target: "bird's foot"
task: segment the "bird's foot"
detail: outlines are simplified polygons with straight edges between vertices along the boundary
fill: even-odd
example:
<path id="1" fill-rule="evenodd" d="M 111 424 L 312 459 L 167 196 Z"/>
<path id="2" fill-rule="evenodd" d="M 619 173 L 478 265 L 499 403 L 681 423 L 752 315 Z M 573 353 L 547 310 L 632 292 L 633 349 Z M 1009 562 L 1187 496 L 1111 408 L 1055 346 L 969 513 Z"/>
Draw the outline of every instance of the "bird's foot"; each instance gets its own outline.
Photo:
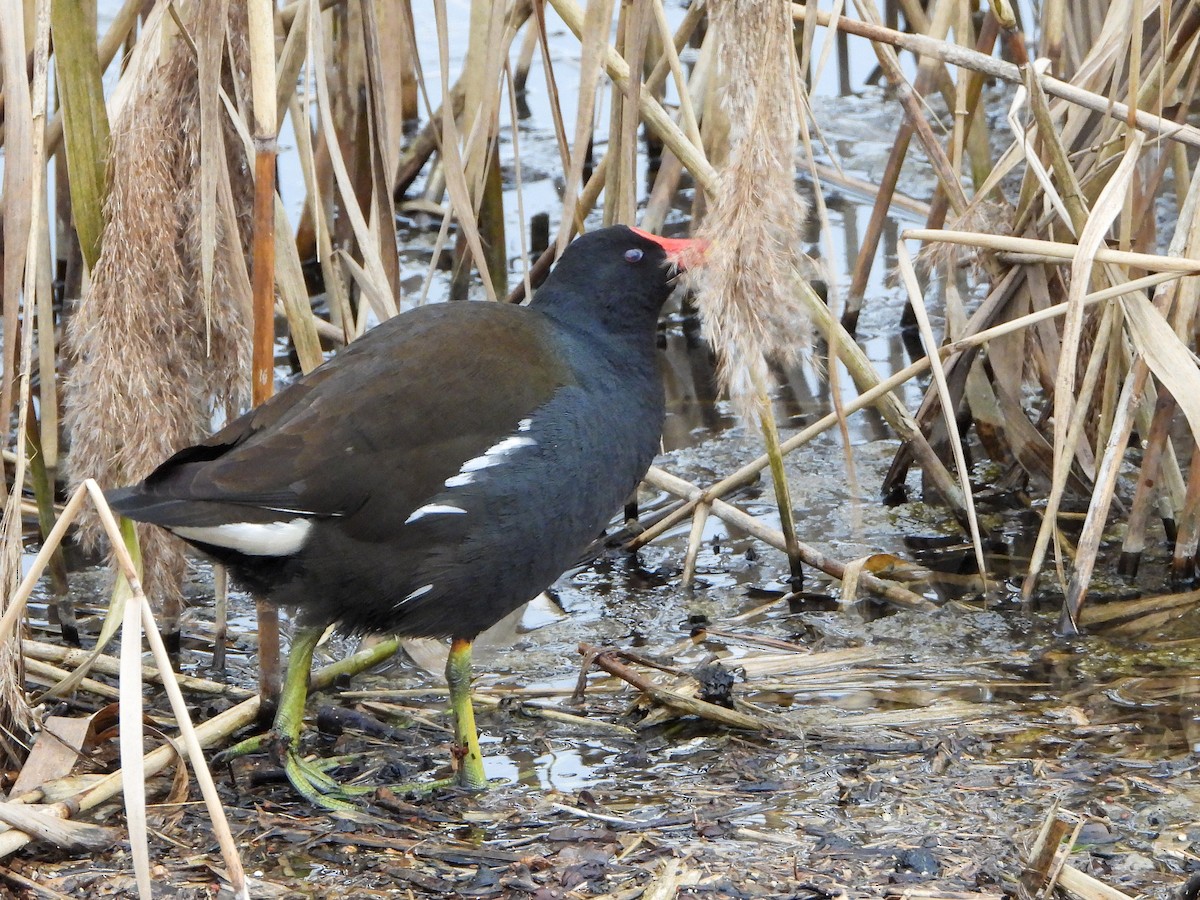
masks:
<path id="1" fill-rule="evenodd" d="M 213 762 L 217 765 L 225 765 L 238 758 L 259 753 L 266 753 L 284 773 L 292 787 L 306 800 L 315 806 L 333 812 L 356 811 L 381 789 L 396 795 L 416 796 L 427 795 L 438 789 L 453 788 L 474 792 L 486 789 L 490 784 L 486 779 L 477 782 L 469 777 L 471 767 L 462 765 L 461 759 L 456 773 L 448 777 L 423 781 L 376 785 L 346 784 L 338 781 L 328 774 L 335 769 L 361 762 L 363 754 L 349 754 L 326 758 L 307 759 L 298 752 L 291 737 L 272 730 L 246 739 L 216 755 Z M 455 753 L 457 758 L 465 754 L 460 751 Z"/>
<path id="2" fill-rule="evenodd" d="M 295 790 L 313 805 L 332 811 L 349 811 L 357 808 L 354 801 L 372 793 L 377 789 L 373 786 L 342 784 L 331 777 L 328 772 L 353 761 L 353 757 L 344 756 L 313 760 L 306 759 L 297 752 L 295 738 L 274 730 L 248 738 L 214 756 L 214 764 L 224 765 L 244 756 L 265 752 L 280 767 Z"/>

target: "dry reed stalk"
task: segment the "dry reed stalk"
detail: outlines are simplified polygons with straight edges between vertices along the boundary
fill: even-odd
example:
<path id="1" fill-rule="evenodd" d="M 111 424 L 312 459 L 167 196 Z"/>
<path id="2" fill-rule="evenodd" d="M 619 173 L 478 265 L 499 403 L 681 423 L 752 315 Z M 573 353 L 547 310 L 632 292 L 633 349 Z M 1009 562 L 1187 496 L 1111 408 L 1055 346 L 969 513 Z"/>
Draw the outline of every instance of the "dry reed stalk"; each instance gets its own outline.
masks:
<path id="1" fill-rule="evenodd" d="M 587 4 L 586 16 L 575 30 L 581 41 L 580 74 L 580 89 L 576 112 L 574 139 L 571 145 L 569 164 L 564 168 L 567 174 L 563 199 L 563 212 L 556 241 L 556 256 L 561 255 L 573 233 L 582 232 L 582 218 L 576 207 L 576 194 L 582 182 L 586 156 L 594 129 L 594 114 L 596 87 L 603 70 L 612 18 L 612 0 L 596 0 Z"/>
<path id="2" fill-rule="evenodd" d="M 26 78 L 24 34 L 19 26 L 0 34 L 0 54 L 4 59 L 3 71 L 10 101 L 7 107 L 3 204 L 3 293 L 4 321 L 2 415 L 9 422 L 15 390 L 17 411 L 14 440 L 17 447 L 12 486 L 3 487 L 3 511 L 0 528 L 0 610 L 7 614 L 14 605 L 12 598 L 21 575 L 22 504 L 21 495 L 26 473 L 25 434 L 30 423 L 33 338 L 38 283 L 43 281 L 38 272 L 40 238 L 47 209 L 43 188 L 50 24 L 48 3 L 41 2 L 33 9 L 33 78 Z M 24 696 L 22 657 L 17 634 L 0 637 L 0 747 L 14 764 L 22 758 L 21 736 L 30 733 L 35 717 Z M 20 4 L 0 4 L 0 15 L 12 23 L 24 20 Z"/>
<path id="3" fill-rule="evenodd" d="M 464 73 L 467 83 L 467 95 L 462 132 L 468 136 L 463 148 L 466 176 L 472 202 L 472 215 L 468 217 L 456 209 L 461 224 L 457 260 L 458 267 L 452 278 L 452 286 L 461 285 L 461 293 L 455 292 L 452 296 L 466 296 L 468 275 L 465 230 L 473 228 L 478 230 L 479 242 L 487 256 L 486 261 L 475 261 L 480 274 L 490 276 L 493 298 L 503 297 L 508 291 L 505 222 L 499 153 L 499 110 L 504 66 L 508 50 L 527 14 L 526 8 L 517 13 L 513 4 L 506 5 L 474 0 L 471 11 L 471 27 Z"/>
<path id="4" fill-rule="evenodd" d="M 932 39 L 922 34 L 908 34 L 873 23 L 863 22 L 843 16 L 834 16 L 819 10 L 813 12 L 819 25 L 837 27 L 839 31 L 892 45 L 919 55 L 932 55 L 948 63 L 973 70 L 1015 84 L 1021 84 L 1023 79 L 1017 66 L 972 50 Z M 1101 91 L 1087 89 L 1051 76 L 1042 76 L 1043 89 L 1051 96 L 1063 99 L 1083 109 L 1120 120 L 1126 120 L 1132 115 L 1139 129 L 1192 146 L 1200 146 L 1200 129 L 1185 123 L 1175 122 L 1141 108 L 1132 112 L 1127 104 L 1115 101 Z M 803 22 L 810 13 L 807 7 L 793 3 L 792 15 Z M 1186 7 L 1186 0 L 1176 0 L 1176 7 Z M 1179 13 L 1172 12 L 1172 22 L 1179 22 Z"/>
<path id="5" fill-rule="evenodd" d="M 1015 233 L 1070 242 L 1087 219 L 1088 209 L 1109 179 L 1119 151 L 1132 145 L 1132 134 L 1113 119 L 1093 116 L 1095 90 L 1135 97 L 1140 108 L 1158 108 L 1194 95 L 1195 67 L 1186 65 L 1196 47 L 1193 33 L 1189 51 L 1163 57 L 1161 47 L 1180 47 L 1180 3 L 1175 3 L 1169 19 L 1176 29 L 1171 35 L 1148 35 L 1144 52 L 1130 54 L 1141 59 L 1144 71 L 1130 78 L 1119 69 L 1121 47 L 1137 44 L 1129 39 L 1129 21 L 1144 14 L 1147 24 L 1157 20 L 1150 8 L 1137 13 L 1128 5 L 1108 9 L 1102 42 L 1093 47 L 1070 86 L 1026 70 L 1035 128 L 1028 127 L 1016 108 L 1008 118 L 1019 138 L 978 189 L 975 205 L 1023 161 L 1027 166 L 1022 192 L 1017 204 Z M 996 365 L 999 347 L 990 352 L 992 385 L 1009 421 L 1004 439 L 1024 431 L 1016 458 L 1029 475 L 1040 477 L 1042 453 L 1028 454 L 1037 433 L 1040 403 L 1021 403 L 1027 386 L 1048 392 L 1060 371 L 1061 342 L 1056 329 L 1038 329 L 1022 367 Z M 1131 224 L 1153 218 L 1146 211 L 1161 188 L 1167 161 L 1141 167 L 1124 195 L 1122 215 L 1113 230 L 1123 238 L 1119 251 L 1102 244 L 1095 258 L 1106 263 L 1095 271 L 1102 286 L 1131 280 L 1116 264 L 1160 269 L 1165 257 L 1128 250 L 1154 249 L 1151 232 Z M 1102 350 L 1097 414 L 1088 418 L 1087 440 L 1073 445 L 1071 455 L 1085 471 L 1111 425 L 1117 400 L 1117 388 L 1129 364 L 1123 351 L 1125 331 L 1114 329 Z M 1001 256 L 999 262 L 1019 278 L 1004 308 L 994 311 L 998 317 L 1018 315 L 1025 308 L 1043 309 L 1057 302 L 1049 293 L 1069 290 L 1065 272 L 1044 271 L 1027 264 L 1034 259 Z M 1072 323 L 1067 365 L 1080 368 L 1091 359 L 1097 319 L 1092 312 L 1082 326 Z M 980 434 L 994 459 L 1001 448 L 986 440 L 990 424 L 978 390 L 989 388 L 980 371 L 971 372 L 973 393 L 968 395 Z M 1163 481 L 1183 487 L 1174 452 L 1161 455 L 1167 467 Z M 1166 123 L 1126 114 L 1125 118 L 1142 130 L 1168 131 Z M 980 70 L 978 55 L 959 55 L 963 63 Z M 925 231 L 926 239 L 954 239 L 947 232 Z M 1195 267 L 1193 260 L 1168 259 L 1167 266 Z M 1042 91 L 1071 98 L 1069 103 L 1047 101 Z M 927 404 L 920 418 L 930 428 L 933 404 Z M 1035 149 L 1040 141 L 1050 162 L 1044 167 Z M 1023 239 L 1005 236 L 995 239 L 996 245 Z M 927 52 L 933 45 L 923 37 L 917 43 Z M 903 472 L 907 464 L 898 458 L 894 473 Z M 1071 245 L 1068 256 L 1074 260 L 1077 251 Z M 1068 481 L 1079 487 L 1074 473 Z M 1152 240 L 1139 246 L 1135 240 Z"/>
<path id="6" fill-rule="evenodd" d="M 907 118 L 901 123 L 881 179 L 873 210 L 860 244 L 852 275 L 845 311 L 842 317 L 843 324 L 851 333 L 855 331 L 870 274 L 893 194 L 897 186 L 900 174 L 916 126 Z M 921 58 L 913 89 L 920 96 L 926 95 L 936 79 L 946 74 L 936 57 L 927 56 Z M 950 4 L 943 2 L 936 6 L 933 36 L 940 41 L 949 29 Z M 815 17 L 808 17 L 803 21 L 806 28 L 812 25 Z"/>
<path id="7" fill-rule="evenodd" d="M 406 42 L 396 34 L 405 30 L 397 4 L 364 4 L 363 38 L 366 61 L 365 73 L 369 104 L 367 119 L 369 138 L 369 167 L 372 193 L 371 210 L 372 225 L 382 248 L 381 257 L 391 293 L 398 301 L 401 296 L 399 255 L 387 250 L 397 245 L 396 219 L 394 212 L 392 181 L 395 160 L 399 158 L 402 113 L 391 106 L 403 93 L 403 60 L 395 59 L 397 49 Z M 399 65 L 388 66 L 389 61 Z"/>
<path id="8" fill-rule="evenodd" d="M 247 38 L 250 68 L 254 169 L 251 241 L 251 284 L 252 304 L 251 327 L 251 402 L 255 407 L 265 403 L 274 393 L 274 365 L 276 257 L 275 210 L 278 119 L 275 25 L 271 0 L 247 0 Z M 259 688 L 263 697 L 273 702 L 282 690 L 280 619 L 278 608 L 261 597 L 255 597 L 258 642 Z M 220 45 L 211 39 L 204 45 L 208 51 L 199 57 L 202 78 L 207 61 L 210 79 L 213 65 L 220 59 L 211 55 Z M 212 129 L 214 109 L 202 103 L 202 123 Z M 205 243 L 204 263 L 210 263 L 212 244 Z M 214 141 L 207 140 L 201 149 L 212 154 Z M 206 240 L 212 242 L 213 232 L 206 229 Z M 206 277 L 204 284 L 206 290 L 211 283 Z"/>
<path id="9" fill-rule="evenodd" d="M 114 123 L 103 248 L 89 288 L 67 326 L 67 347 L 73 364 L 66 385 L 66 425 L 72 436 L 70 471 L 74 485 L 92 476 L 108 487 L 144 478 L 160 460 L 207 433 L 215 403 L 232 412 L 245 398 L 248 363 L 248 311 L 240 301 L 248 295 L 241 258 L 245 253 L 251 188 L 241 145 L 228 121 L 207 133 L 224 141 L 211 155 L 201 147 L 201 89 L 196 50 L 180 36 L 146 77 L 126 89 L 133 93 Z M 235 0 L 229 4 L 229 27 L 202 2 L 183 10 L 190 30 L 200 46 L 229 38 L 223 75 L 229 93 L 246 78 L 245 8 Z M 184 560 L 180 543 L 160 529 L 142 529 L 146 563 L 143 581 L 156 603 L 179 603 Z M 216 174 L 229 185 L 215 195 L 226 211 L 202 225 L 204 183 L 215 175 L 200 159 L 223 170 Z M 212 314 L 203 308 L 203 249 L 212 241 Z M 84 542 L 94 545 L 100 533 L 91 516 L 81 531 Z"/>
<path id="10" fill-rule="evenodd" d="M 304 39 L 310 58 L 303 84 L 316 86 L 314 151 L 307 90 L 304 103 L 291 105 L 309 197 L 298 236 L 307 257 L 314 249 L 320 260 L 334 316 L 348 339 L 362 332 L 371 313 L 381 320 L 395 315 L 398 307 L 397 283 L 389 273 L 394 272 L 395 240 L 391 219 L 381 225 L 376 199 L 381 185 L 391 184 L 391 162 L 375 164 L 372 157 L 382 149 L 376 129 L 381 127 L 369 111 L 368 61 L 362 36 L 365 28 L 360 6 L 335 5 L 323 19 L 319 3 L 307 4 Z M 359 305 L 357 322 L 349 315 L 348 280 L 354 279 L 367 302 Z"/>
<path id="11" fill-rule="evenodd" d="M 608 181 L 606 186 L 603 225 L 635 221 L 637 206 L 638 131 L 639 127 L 638 96 L 643 88 L 642 78 L 631 77 L 623 88 L 612 85 L 608 148 L 611 158 Z M 622 3 L 618 15 L 616 48 L 626 61 L 632 74 L 643 73 L 649 35 L 649 5 L 657 5 L 661 0 L 635 0 L 631 3 Z"/>

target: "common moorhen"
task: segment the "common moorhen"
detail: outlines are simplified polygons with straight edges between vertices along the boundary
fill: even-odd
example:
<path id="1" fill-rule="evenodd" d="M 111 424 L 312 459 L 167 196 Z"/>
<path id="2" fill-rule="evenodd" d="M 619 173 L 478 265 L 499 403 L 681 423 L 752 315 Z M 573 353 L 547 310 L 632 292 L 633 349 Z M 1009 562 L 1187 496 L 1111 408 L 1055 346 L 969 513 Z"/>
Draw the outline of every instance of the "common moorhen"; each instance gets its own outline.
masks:
<path id="1" fill-rule="evenodd" d="M 296 755 L 313 649 L 321 632 L 335 622 L 348 631 L 452 638 L 446 671 L 458 745 L 464 755 L 458 781 L 473 790 L 486 785 L 470 699 L 470 650 L 475 636 L 542 591 L 579 558 L 634 489 L 657 451 L 665 411 L 654 342 L 657 317 L 672 288 L 674 271 L 697 251 L 693 241 L 660 237 L 617 225 L 590 233 L 572 242 L 528 306 L 475 302 L 443 303 L 410 310 L 379 325 L 320 367 L 203 442 L 174 454 L 139 485 L 108 492 L 111 506 L 126 517 L 163 526 L 222 563 L 250 590 L 301 613 L 273 731 L 281 746 L 289 778 L 302 794 L 321 806 L 342 807 L 343 790 Z"/>

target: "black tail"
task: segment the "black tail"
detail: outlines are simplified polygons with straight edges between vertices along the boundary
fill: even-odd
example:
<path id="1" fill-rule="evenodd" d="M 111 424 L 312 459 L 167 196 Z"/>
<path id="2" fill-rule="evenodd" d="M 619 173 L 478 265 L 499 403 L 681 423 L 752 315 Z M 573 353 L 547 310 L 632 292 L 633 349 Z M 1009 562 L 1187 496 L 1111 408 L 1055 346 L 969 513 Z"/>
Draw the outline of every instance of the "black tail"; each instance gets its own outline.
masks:
<path id="1" fill-rule="evenodd" d="M 114 489 L 105 492 L 105 496 L 111 508 L 121 515 L 134 520 L 169 527 L 200 527 L 219 526 L 228 523 L 276 519 L 278 515 L 255 507 L 229 503 L 172 497 L 157 493 L 143 484 Z"/>

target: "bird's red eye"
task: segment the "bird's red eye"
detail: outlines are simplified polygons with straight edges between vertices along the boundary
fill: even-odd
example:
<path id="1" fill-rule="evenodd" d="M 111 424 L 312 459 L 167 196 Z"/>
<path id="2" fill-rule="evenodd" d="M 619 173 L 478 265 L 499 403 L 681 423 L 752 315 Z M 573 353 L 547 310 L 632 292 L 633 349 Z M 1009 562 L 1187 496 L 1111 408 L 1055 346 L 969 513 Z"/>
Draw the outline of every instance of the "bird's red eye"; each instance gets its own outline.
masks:
<path id="1" fill-rule="evenodd" d="M 625 251 L 624 257 L 627 262 L 632 263 L 638 263 L 643 257 L 643 251 L 636 248 L 632 248 Z"/>

